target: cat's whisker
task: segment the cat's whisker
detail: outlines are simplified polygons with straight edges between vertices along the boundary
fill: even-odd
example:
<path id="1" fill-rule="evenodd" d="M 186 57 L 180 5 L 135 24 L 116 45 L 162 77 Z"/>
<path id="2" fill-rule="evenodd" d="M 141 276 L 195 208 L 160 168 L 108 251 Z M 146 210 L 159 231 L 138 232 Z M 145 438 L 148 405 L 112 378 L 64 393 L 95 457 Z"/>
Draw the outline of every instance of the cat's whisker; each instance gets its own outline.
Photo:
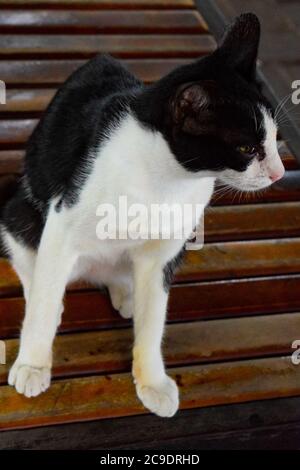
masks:
<path id="1" fill-rule="evenodd" d="M 183 162 L 184 165 L 188 163 L 192 162 L 196 160 L 200 160 L 199 159 L 198 155 L 197 157 L 195 157 L 189 160 L 187 160 Z"/>
<path id="2" fill-rule="evenodd" d="M 214 192 L 215 202 L 219 200 L 226 195 L 230 194 L 232 192 L 232 188 L 230 186 L 226 185 L 222 186 L 222 187 L 218 189 Z M 215 197 L 216 195 L 218 196 L 217 198 Z"/>
<path id="3" fill-rule="evenodd" d="M 283 107 L 288 100 L 292 95 L 293 92 L 292 92 L 288 94 L 280 101 L 275 110 L 274 116 L 274 120 L 277 121 L 277 117 L 281 111 Z"/>
<path id="4" fill-rule="evenodd" d="M 256 132 L 258 131 L 257 124 L 257 119 L 254 108 L 252 105 L 253 116 L 254 115 L 255 126 Z"/>
<path id="5" fill-rule="evenodd" d="M 300 118 L 300 114 L 296 113 L 298 114 L 291 114 L 288 116 L 284 116 L 279 120 L 277 121 L 277 125 L 280 126 L 284 124 L 285 123 L 290 123 L 290 121 L 296 121 Z"/>

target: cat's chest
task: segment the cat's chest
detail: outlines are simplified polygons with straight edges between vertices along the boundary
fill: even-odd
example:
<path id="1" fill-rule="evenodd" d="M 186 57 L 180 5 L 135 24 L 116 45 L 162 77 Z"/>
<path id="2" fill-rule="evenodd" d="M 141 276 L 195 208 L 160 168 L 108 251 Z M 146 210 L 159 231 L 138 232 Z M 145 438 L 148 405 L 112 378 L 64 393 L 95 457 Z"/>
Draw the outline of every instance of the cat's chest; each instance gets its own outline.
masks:
<path id="1" fill-rule="evenodd" d="M 214 185 L 214 178 L 210 177 L 197 178 L 187 174 L 175 160 L 161 135 L 150 133 L 140 129 L 132 118 L 128 118 L 114 136 L 100 149 L 94 161 L 93 167 L 80 193 L 78 203 L 71 210 L 73 220 L 76 220 L 76 239 L 82 248 L 82 239 L 88 252 L 92 252 L 99 244 L 99 233 L 104 229 L 112 232 L 102 244 L 110 251 L 109 240 L 116 250 L 126 250 L 137 243 L 141 243 L 140 238 L 128 237 L 129 223 L 134 219 L 139 219 L 136 225 L 140 222 L 152 223 L 152 216 L 156 217 L 168 218 L 171 212 L 175 209 L 176 229 L 188 225 L 193 227 L 211 197 Z M 175 230 L 172 226 L 170 230 L 171 235 Z M 184 217 L 179 216 L 185 210 Z"/>

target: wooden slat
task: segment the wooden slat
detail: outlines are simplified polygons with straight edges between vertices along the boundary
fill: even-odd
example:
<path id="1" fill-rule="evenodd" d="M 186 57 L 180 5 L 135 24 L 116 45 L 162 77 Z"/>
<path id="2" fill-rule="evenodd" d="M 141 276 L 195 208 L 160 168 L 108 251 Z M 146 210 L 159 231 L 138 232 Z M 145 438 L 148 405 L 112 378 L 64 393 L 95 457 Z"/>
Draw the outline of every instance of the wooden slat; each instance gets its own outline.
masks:
<path id="1" fill-rule="evenodd" d="M 0 144 L 9 144 L 11 147 L 13 144 L 25 144 L 25 143 L 31 134 L 36 125 L 37 125 L 38 121 L 37 119 L 14 119 L 10 120 L 2 120 L 0 127 Z"/>
<path id="2" fill-rule="evenodd" d="M 164 344 L 164 355 L 166 362 L 169 366 L 175 366 L 254 357 L 276 354 L 288 354 L 291 350 L 291 345 L 295 338 L 295 331 L 300 330 L 300 312 L 291 314 L 262 316 L 179 324 L 172 324 L 167 326 Z M 127 371 L 131 370 L 131 353 L 133 341 L 132 329 L 126 328 L 106 331 L 63 335 L 58 336 L 55 341 L 54 356 L 53 377 L 61 377 L 76 376 L 84 374 Z M 0 365 L 0 384 L 6 383 L 8 371 L 16 357 L 18 349 L 18 340 L 11 339 L 6 341 L 6 365 Z"/>
<path id="3" fill-rule="evenodd" d="M 61 84 L 71 73 L 84 64 L 87 60 L 68 60 L 18 60 L 0 61 L 0 77 L 7 84 L 16 86 L 16 84 L 24 85 L 55 84 Z M 191 61 L 187 59 L 129 59 L 123 61 L 124 65 L 133 73 L 137 75 L 139 78 L 148 83 L 156 80 L 178 66 L 186 64 Z"/>
<path id="4" fill-rule="evenodd" d="M 0 175 L 8 175 L 12 173 L 21 173 L 23 168 L 24 154 L 24 150 L 0 150 Z M 0 187 L 1 185 L 1 179 L 0 181 Z"/>
<path id="5" fill-rule="evenodd" d="M 183 265 L 176 275 L 175 282 L 192 282 L 200 280 L 231 279 L 235 279 L 252 276 L 260 276 L 280 274 L 288 274 L 300 272 L 300 238 L 290 238 L 292 239 L 272 240 L 266 240 L 217 243 L 212 243 L 206 244 L 202 250 L 196 251 L 187 251 Z M 21 287 L 17 276 L 7 260 L 0 258 L 0 295 L 21 295 Z M 78 289 L 78 284 L 70 288 L 70 290 Z"/>
<path id="6" fill-rule="evenodd" d="M 49 89 L 15 89 L 6 91 L 6 105 L 1 105 L 0 109 L 1 113 L 12 112 L 39 112 L 44 110 L 48 105 L 50 101 L 53 97 L 56 91 L 56 89 L 47 88 Z"/>
<path id="7" fill-rule="evenodd" d="M 300 275 L 286 275 L 269 277 L 203 282 L 176 285 L 171 288 L 169 307 L 169 321 L 183 321 L 207 318 L 211 319 L 215 318 L 296 311 L 300 309 L 299 291 L 300 287 Z M 90 329 L 125 325 L 129 324 L 118 315 L 112 308 L 108 295 L 99 291 L 73 291 L 66 294 L 65 310 L 60 331 L 80 331 Z M 0 337 L 11 337 L 19 332 L 24 312 L 24 300 L 20 297 L 2 297 L 0 304 Z"/>
<path id="8" fill-rule="evenodd" d="M 215 40 L 209 35 L 132 35 L 61 35 L 10 35 L 0 34 L 0 57 L 5 58 L 17 56 L 39 56 L 52 55 L 64 57 L 72 56 L 75 57 L 90 57 L 98 53 L 110 53 L 118 57 L 153 57 L 157 58 L 162 57 L 197 57 L 212 52 L 216 46 Z"/>
<path id="9" fill-rule="evenodd" d="M 82 11 L 66 10 L 62 11 L 36 10 L 27 9 L 25 15 L 23 11 L 9 10 L 3 9 L 0 13 L 0 28 L 3 33 L 10 32 L 14 34 L 21 33 L 37 33 L 41 34 L 58 33 L 87 33 L 91 34 L 100 33 L 116 33 L 120 34 L 129 33 L 145 34 L 148 33 L 174 33 L 178 34 L 187 33 L 202 33 L 207 32 L 208 28 L 203 18 L 197 10 L 170 10 L 166 11 L 156 10 L 131 11 L 129 15 L 126 10 L 120 11 Z"/>
<path id="10" fill-rule="evenodd" d="M 24 427 L 30 427 L 68 422 L 82 421 L 147 413 L 136 397 L 131 375 L 124 373 L 120 374 L 71 379 L 54 382 L 48 391 L 38 397 L 29 399 L 17 393 L 12 387 L 4 386 L 0 387 L 0 397 L 2 405 L 2 411 L 0 417 L 0 426 L 1 430 Z M 291 364 L 290 356 L 279 358 L 259 359 L 247 361 L 176 368 L 171 370 L 171 374 L 177 381 L 180 389 L 181 401 L 181 409 L 186 409 L 254 400 L 296 396 L 300 393 L 300 368 Z"/>
<path id="11" fill-rule="evenodd" d="M 169 309 L 172 319 L 181 321 L 185 318 L 193 319 L 201 318 L 242 315 L 247 314 L 258 314 L 289 311 L 294 311 L 300 308 L 299 288 L 300 284 L 300 277 L 298 274 L 289 276 L 279 276 L 259 278 L 249 278 L 233 280 L 226 280 L 178 285 L 172 288 L 170 294 Z"/>
<path id="12" fill-rule="evenodd" d="M 59 7 L 63 8 L 70 7 L 76 7 L 81 6 L 86 8 L 93 7 L 91 8 L 111 9 L 126 8 L 130 9 L 135 8 L 162 8 L 160 9 L 169 8 L 194 8 L 195 4 L 194 0 L 112 0 L 41 0 L 3 0 L 2 4 L 10 7 L 15 5 L 21 8 L 26 4 L 26 7 L 33 6 L 39 6 L 43 7 L 47 4 L 47 7 Z"/>
<path id="13" fill-rule="evenodd" d="M 178 274 L 178 279 L 188 281 L 214 279 L 232 279 L 250 276 L 254 276 L 295 273 L 300 272 L 300 239 L 292 239 L 259 241 L 216 243 L 207 245 L 200 251 L 188 251 L 186 254 L 186 263 L 182 268 Z"/>
<path id="14" fill-rule="evenodd" d="M 227 240 L 237 240 L 263 238 L 279 236 L 280 237 L 297 236 L 300 232 L 300 207 L 298 202 L 290 202 L 286 203 L 254 204 L 247 204 L 232 206 L 212 207 L 206 208 L 204 224 L 205 235 L 206 241 Z"/>

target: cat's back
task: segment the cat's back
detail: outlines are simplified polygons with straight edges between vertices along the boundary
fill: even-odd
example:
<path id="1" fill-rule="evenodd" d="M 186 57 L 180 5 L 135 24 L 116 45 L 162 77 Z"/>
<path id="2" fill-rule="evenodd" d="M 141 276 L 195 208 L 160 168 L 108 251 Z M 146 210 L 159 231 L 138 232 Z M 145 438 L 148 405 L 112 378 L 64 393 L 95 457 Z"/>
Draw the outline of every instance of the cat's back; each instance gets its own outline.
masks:
<path id="1" fill-rule="evenodd" d="M 68 186 L 72 184 L 72 179 L 85 164 L 91 149 L 99 144 L 103 136 L 107 134 L 107 129 L 117 121 L 123 110 L 131 100 L 136 90 L 144 85 L 135 77 L 118 61 L 107 55 L 99 55 L 75 71 L 63 85 L 56 94 L 29 140 L 25 160 L 25 177 L 31 192 L 36 198 L 46 202 L 52 197 L 68 190 Z"/>

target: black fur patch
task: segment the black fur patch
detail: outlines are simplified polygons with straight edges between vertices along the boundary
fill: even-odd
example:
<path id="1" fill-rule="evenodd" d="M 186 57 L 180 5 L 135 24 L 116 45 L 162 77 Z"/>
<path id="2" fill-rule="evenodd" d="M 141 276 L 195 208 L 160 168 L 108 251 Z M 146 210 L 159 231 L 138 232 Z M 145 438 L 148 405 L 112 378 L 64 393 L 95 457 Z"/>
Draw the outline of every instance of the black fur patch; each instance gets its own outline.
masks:
<path id="1" fill-rule="evenodd" d="M 35 249 L 38 247 L 45 222 L 45 218 L 37 208 L 30 202 L 26 199 L 26 195 L 21 185 L 20 187 L 14 196 L 6 205 L 2 214 L 2 221 L 5 228 L 15 239 L 24 243 L 31 248 Z"/>
<path id="2" fill-rule="evenodd" d="M 32 196 L 36 200 L 46 204 L 53 197 L 62 195 L 64 203 L 69 206 L 75 203 L 79 192 L 84 184 L 86 178 L 91 170 L 91 164 L 97 149 L 105 139 L 109 138 L 111 127 L 116 127 L 128 109 L 129 103 L 133 98 L 136 88 L 141 86 L 140 82 L 123 67 L 119 62 L 108 56 L 97 56 L 73 73 L 57 93 L 48 108 L 28 142 L 25 163 L 25 172 Z"/>
<path id="3" fill-rule="evenodd" d="M 173 280 L 175 271 L 179 268 L 183 260 L 185 252 L 185 247 L 183 247 L 181 251 L 169 262 L 168 262 L 164 268 L 163 273 L 163 285 L 166 292 L 169 292 L 170 286 Z"/>

